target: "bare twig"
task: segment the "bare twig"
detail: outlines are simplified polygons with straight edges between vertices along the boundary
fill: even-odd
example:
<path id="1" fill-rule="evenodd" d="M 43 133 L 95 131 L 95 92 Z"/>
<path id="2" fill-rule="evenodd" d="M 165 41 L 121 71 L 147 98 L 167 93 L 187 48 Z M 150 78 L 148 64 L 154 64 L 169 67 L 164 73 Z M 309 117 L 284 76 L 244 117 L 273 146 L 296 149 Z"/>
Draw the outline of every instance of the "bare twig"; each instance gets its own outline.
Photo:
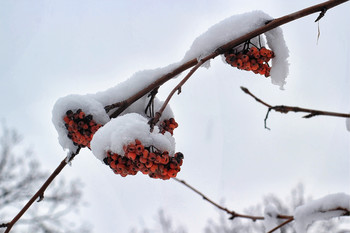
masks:
<path id="1" fill-rule="evenodd" d="M 0 226 L 5 227 L 6 227 L 6 229 L 4 233 L 8 233 L 14 225 L 22 216 L 37 199 L 38 199 L 38 197 L 40 202 L 44 196 L 44 192 L 45 192 L 47 188 L 55 178 L 63 169 L 70 161 L 72 161 L 75 156 L 79 153 L 80 149 L 80 147 L 79 147 L 76 152 L 71 154 L 68 161 L 67 162 L 67 158 L 63 159 L 59 165 L 41 187 L 20 211 L 10 222 L 2 224 Z"/>
<path id="2" fill-rule="evenodd" d="M 0 228 L 7 228 L 9 225 L 9 223 L 2 223 L 4 224 L 0 224 Z"/>
<path id="3" fill-rule="evenodd" d="M 121 102 L 119 102 L 109 105 L 105 106 L 104 108 L 107 114 L 110 110 L 111 110 L 115 108 L 117 108 L 121 107 L 125 104 L 122 100 Z"/>
<path id="4" fill-rule="evenodd" d="M 241 87 L 242 91 L 254 98 L 256 101 L 266 106 L 268 109 L 267 113 L 265 117 L 264 122 L 265 128 L 269 129 L 266 124 L 270 111 L 273 110 L 277 112 L 284 113 L 286 114 L 290 112 L 299 112 L 310 113 L 304 116 L 302 117 L 304 118 L 311 118 L 311 117 L 323 115 L 324 116 L 330 116 L 337 117 L 350 118 L 350 114 L 334 112 L 325 111 L 321 110 L 317 110 L 291 106 L 279 105 L 273 106 L 263 101 L 250 92 L 247 88 L 243 87 Z"/>
<path id="5" fill-rule="evenodd" d="M 285 24 L 295 20 L 317 12 L 323 12 L 350 0 L 330 0 L 323 3 L 315 5 L 282 17 L 272 20 L 268 21 L 265 25 L 225 44 L 216 49 L 212 54 L 208 55 L 212 59 L 219 55 L 224 53 L 248 40 L 260 35 L 268 31 Z M 118 116 L 127 108 L 136 101 L 154 89 L 162 85 L 169 80 L 177 75 L 190 68 L 197 65 L 200 61 L 196 59 L 192 59 L 176 68 L 171 72 L 166 74 L 148 86 L 136 93 L 134 95 L 123 101 L 123 105 L 119 107 L 115 112 L 110 115 L 111 118 L 114 118 Z"/>
<path id="6" fill-rule="evenodd" d="M 322 18 L 323 18 L 327 10 L 327 8 L 324 8 L 320 13 L 316 20 L 314 21 L 317 22 Z"/>
<path id="7" fill-rule="evenodd" d="M 230 215 L 232 216 L 228 219 L 232 220 L 235 218 L 243 218 L 250 219 L 254 221 L 260 220 L 264 220 L 264 217 L 262 216 L 255 216 L 240 214 L 234 211 L 232 211 L 218 204 L 210 199 L 205 195 L 201 192 L 183 180 L 181 180 L 177 178 L 173 178 L 173 179 L 182 184 L 196 193 L 202 197 L 202 198 L 210 203 L 219 209 L 224 211 Z M 283 215 L 278 215 L 277 218 L 284 219 L 288 219 L 293 218 L 293 216 Z"/>
<path id="8" fill-rule="evenodd" d="M 154 126 L 158 121 L 173 95 L 174 95 L 177 90 L 179 94 L 181 92 L 181 88 L 200 66 L 201 66 L 207 61 L 218 55 L 217 53 L 214 53 L 202 59 L 198 62 L 182 80 L 170 93 L 167 98 L 164 102 L 162 106 L 156 114 L 149 122 L 152 130 Z"/>
<path id="9" fill-rule="evenodd" d="M 155 117 L 154 116 L 154 100 L 158 92 L 159 87 L 156 88 L 149 93 L 148 97 L 150 97 L 149 101 L 145 109 L 145 114 L 151 118 Z"/>
<path id="10" fill-rule="evenodd" d="M 293 221 L 294 219 L 294 218 L 292 215 L 290 218 L 274 228 L 267 232 L 267 233 L 271 233 L 279 229 L 285 225 Z"/>
<path id="11" fill-rule="evenodd" d="M 202 198 L 210 203 L 219 209 L 224 211 L 231 216 L 230 219 L 233 219 L 237 217 L 247 218 L 252 220 L 254 221 L 258 220 L 262 220 L 265 218 L 261 216 L 252 216 L 239 214 L 234 211 L 232 211 L 218 204 L 210 199 L 205 195 L 201 192 L 183 180 L 181 180 L 177 178 L 173 178 L 173 179 L 182 184 L 196 193 L 202 197 Z"/>
<path id="12" fill-rule="evenodd" d="M 232 220 L 235 218 L 243 218 L 250 219 L 255 222 L 255 221 L 260 220 L 264 220 L 266 219 L 262 216 L 256 216 L 240 214 L 227 208 L 222 206 L 210 199 L 205 195 L 201 192 L 183 180 L 181 180 L 177 178 L 171 178 L 174 180 L 184 185 L 199 195 L 205 200 L 213 205 L 217 208 L 223 211 L 224 211 L 231 216 L 229 219 Z M 283 222 L 279 225 L 267 232 L 267 233 L 271 233 L 281 228 L 287 224 L 295 220 L 294 217 L 295 216 L 279 214 L 275 217 L 279 219 L 283 219 L 287 220 Z M 319 212 L 323 212 L 321 213 L 336 211 L 341 211 L 345 212 L 340 216 L 350 216 L 350 210 L 342 207 L 338 207 L 338 208 L 331 209 Z"/>
<path id="13" fill-rule="evenodd" d="M 343 207 L 339 207 L 330 211 L 344 211 L 344 214 L 341 216 L 350 216 L 350 209 L 342 208 Z"/>

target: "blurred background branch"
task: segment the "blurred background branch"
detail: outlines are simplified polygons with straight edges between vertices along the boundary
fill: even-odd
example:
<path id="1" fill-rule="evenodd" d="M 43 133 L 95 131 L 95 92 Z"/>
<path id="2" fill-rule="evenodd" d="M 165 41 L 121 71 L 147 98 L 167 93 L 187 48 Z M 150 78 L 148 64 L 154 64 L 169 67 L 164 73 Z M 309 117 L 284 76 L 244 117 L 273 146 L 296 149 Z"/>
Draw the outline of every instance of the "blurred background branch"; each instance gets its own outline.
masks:
<path id="1" fill-rule="evenodd" d="M 24 149 L 21 145 L 21 137 L 15 129 L 10 129 L 3 124 L 0 130 L 0 218 L 2 223 L 8 221 L 5 216 L 9 216 L 13 215 L 21 209 L 25 203 L 47 178 L 49 174 L 40 166 L 40 162 L 29 149 Z M 45 194 L 44 205 L 34 204 L 32 208 L 19 220 L 13 231 L 36 232 L 90 232 L 89 227 L 84 226 L 79 223 L 70 222 L 69 217 L 74 211 L 78 211 L 81 205 L 82 193 L 82 182 L 79 180 L 67 180 L 62 177 L 52 184 L 49 190 Z M 0 229 L 3 233 L 6 229 Z"/>

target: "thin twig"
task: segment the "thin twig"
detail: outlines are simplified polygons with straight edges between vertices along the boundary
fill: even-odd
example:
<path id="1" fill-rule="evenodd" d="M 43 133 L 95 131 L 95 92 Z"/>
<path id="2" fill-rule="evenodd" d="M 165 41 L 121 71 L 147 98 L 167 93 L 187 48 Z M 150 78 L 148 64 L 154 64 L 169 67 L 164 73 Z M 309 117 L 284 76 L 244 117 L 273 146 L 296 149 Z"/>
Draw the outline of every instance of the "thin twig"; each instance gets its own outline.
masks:
<path id="1" fill-rule="evenodd" d="M 172 178 L 175 180 L 180 183 L 184 185 L 199 195 L 205 200 L 207 201 L 219 209 L 224 211 L 230 215 L 232 216 L 228 219 L 232 220 L 235 218 L 243 218 L 250 219 L 254 221 L 260 220 L 264 220 L 264 217 L 262 216 L 255 216 L 240 214 L 234 211 L 232 211 L 218 204 L 210 199 L 205 195 L 201 192 L 183 180 L 181 180 L 177 178 Z M 293 216 L 283 215 L 278 215 L 277 218 L 284 219 L 288 219 L 293 218 Z"/>
<path id="2" fill-rule="evenodd" d="M 217 208 L 223 211 L 232 216 L 228 219 L 232 220 L 235 218 L 243 218 L 250 219 L 253 221 L 262 220 L 266 219 L 262 216 L 256 216 L 240 214 L 227 208 L 222 206 L 210 199 L 205 195 L 201 192 L 183 180 L 182 180 L 175 177 L 172 179 L 184 185 L 199 195 L 205 200 L 213 205 Z M 294 216 L 279 214 L 275 217 L 279 219 L 283 219 L 287 220 L 283 222 L 279 225 L 267 232 L 267 233 L 271 233 L 291 222 L 294 220 Z M 336 208 L 324 211 L 319 211 L 322 212 L 337 211 L 341 211 L 345 212 L 340 216 L 350 216 L 350 210 L 345 208 L 339 207 L 337 208 Z"/>
<path id="3" fill-rule="evenodd" d="M 124 102 L 122 101 L 120 102 L 119 102 L 109 105 L 105 106 L 104 108 L 107 114 L 110 110 L 111 110 L 115 108 L 118 108 L 124 105 Z"/>
<path id="4" fill-rule="evenodd" d="M 153 118 L 154 116 L 154 100 L 158 92 L 159 87 L 156 88 L 149 93 L 148 97 L 150 97 L 149 101 L 145 109 L 145 113 L 148 117 Z"/>
<path id="5" fill-rule="evenodd" d="M 7 228 L 9 225 L 9 223 L 2 223 L 1 225 L 0 223 L 0 228 Z"/>
<path id="6" fill-rule="evenodd" d="M 265 128 L 269 129 L 266 124 L 270 111 L 273 110 L 277 112 L 284 113 L 286 114 L 290 112 L 300 112 L 309 113 L 306 115 L 302 117 L 304 118 L 311 118 L 311 117 L 323 115 L 324 116 L 330 116 L 337 117 L 350 118 L 350 114 L 344 113 L 332 112 L 320 110 L 310 109 L 298 107 L 289 106 L 281 105 L 273 106 L 263 101 L 250 92 L 247 88 L 243 87 L 241 87 L 242 91 L 254 98 L 256 101 L 268 107 L 268 110 L 264 120 Z"/>
<path id="7" fill-rule="evenodd" d="M 273 107 L 272 106 L 258 98 L 254 95 L 246 88 L 242 86 L 240 87 L 242 90 L 242 91 L 254 98 L 256 101 L 264 105 L 269 108 Z"/>
<path id="8" fill-rule="evenodd" d="M 294 219 L 295 218 L 291 216 L 291 218 L 290 218 L 274 228 L 267 232 L 267 233 L 271 233 L 279 229 L 285 225 L 293 221 Z"/>
<path id="9" fill-rule="evenodd" d="M 330 211 L 344 211 L 344 214 L 341 216 L 350 216 L 350 208 L 348 209 L 341 207 L 337 207 L 339 208 L 336 208 Z"/>
<path id="10" fill-rule="evenodd" d="M 59 165 L 49 177 L 46 181 L 27 203 L 20 211 L 10 222 L 6 223 L 0 225 L 6 227 L 6 229 L 4 233 L 8 233 L 14 225 L 37 199 L 38 199 L 38 197 L 40 202 L 44 196 L 44 192 L 45 192 L 47 188 L 55 178 L 63 169 L 68 163 L 72 161 L 75 156 L 79 153 L 80 149 L 80 147 L 79 147 L 76 152 L 71 154 L 69 158 L 69 161 L 67 161 L 67 158 L 63 159 Z"/>
<path id="11" fill-rule="evenodd" d="M 194 72 L 208 60 L 209 60 L 216 55 L 213 54 L 212 56 L 208 56 L 205 58 L 204 58 L 194 66 L 186 76 L 181 81 L 170 93 L 167 98 L 164 102 L 162 106 L 157 112 L 156 114 L 149 122 L 151 129 L 152 130 L 154 126 L 159 120 L 159 119 L 164 111 L 170 100 L 175 93 L 176 92 L 180 93 L 182 87 L 186 82 L 194 73 Z"/>
<path id="12" fill-rule="evenodd" d="M 210 59 L 212 59 L 221 54 L 223 54 L 233 48 L 251 39 L 277 27 L 306 16 L 318 12 L 323 12 L 350 0 L 330 0 L 323 3 L 315 5 L 282 17 L 272 20 L 267 21 L 265 25 L 225 44 L 216 49 L 213 53 L 208 56 L 214 56 Z M 176 68 L 171 72 L 164 75 L 154 82 L 127 99 L 122 102 L 124 102 L 123 106 L 119 107 L 115 112 L 110 115 L 111 118 L 115 118 L 136 101 L 154 89 L 162 85 L 177 75 L 190 68 L 197 65 L 199 61 L 197 59 L 193 59 Z"/>
<path id="13" fill-rule="evenodd" d="M 220 205 L 210 199 L 198 190 L 184 181 L 177 178 L 172 178 L 175 180 L 180 183 L 184 185 L 199 195 L 205 200 L 207 201 L 219 209 L 224 211 L 230 215 L 231 215 L 230 219 L 234 219 L 236 217 L 242 217 L 251 219 L 254 221 L 259 220 L 263 220 L 264 218 L 265 217 L 258 216 L 254 216 L 242 215 L 228 209 L 227 208 Z"/>
<path id="14" fill-rule="evenodd" d="M 327 10 L 327 8 L 324 8 L 320 13 L 316 20 L 314 21 L 317 22 L 322 18 L 323 18 Z"/>

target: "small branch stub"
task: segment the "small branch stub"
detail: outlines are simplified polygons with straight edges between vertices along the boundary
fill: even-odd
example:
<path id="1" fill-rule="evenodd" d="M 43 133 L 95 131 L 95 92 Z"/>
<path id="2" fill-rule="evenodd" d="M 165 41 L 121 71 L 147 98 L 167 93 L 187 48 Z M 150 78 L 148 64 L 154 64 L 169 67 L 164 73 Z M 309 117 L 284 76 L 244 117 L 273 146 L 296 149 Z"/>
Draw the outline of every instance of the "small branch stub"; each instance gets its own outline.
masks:
<path id="1" fill-rule="evenodd" d="M 317 22 L 322 18 L 323 18 L 327 10 L 327 8 L 323 8 L 319 15 L 315 21 L 316 22 Z"/>
<path id="2" fill-rule="evenodd" d="M 41 202 L 44 198 L 44 193 L 42 193 L 41 195 L 40 193 L 39 200 L 38 198 L 37 202 Z"/>
<path id="3" fill-rule="evenodd" d="M 4 224 L 0 224 L 0 228 L 7 228 L 9 225 L 9 223 L 2 223 Z"/>

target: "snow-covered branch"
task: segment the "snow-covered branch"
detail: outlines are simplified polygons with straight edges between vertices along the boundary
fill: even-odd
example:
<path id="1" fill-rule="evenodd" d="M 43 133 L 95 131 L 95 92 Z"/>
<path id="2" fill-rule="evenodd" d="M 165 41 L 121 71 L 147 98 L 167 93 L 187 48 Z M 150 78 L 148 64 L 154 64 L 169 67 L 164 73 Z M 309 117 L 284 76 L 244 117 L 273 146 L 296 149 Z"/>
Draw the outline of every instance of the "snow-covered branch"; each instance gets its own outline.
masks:
<path id="1" fill-rule="evenodd" d="M 350 195 L 343 193 L 339 193 L 335 194 L 331 194 L 319 199 L 310 202 L 306 204 L 296 208 L 294 215 L 295 222 L 295 226 L 298 233 L 306 233 L 308 228 L 313 222 L 321 220 L 327 220 L 333 218 L 344 216 L 350 216 Z"/>
<path id="2" fill-rule="evenodd" d="M 268 38 L 273 30 L 282 25 L 306 16 L 315 13 L 320 12 L 320 16 L 315 20 L 319 20 L 321 15 L 324 16 L 326 11 L 338 5 L 348 1 L 349 0 L 331 0 L 320 4 L 312 6 L 285 16 L 273 20 L 269 15 L 259 13 L 258 16 L 253 16 L 253 18 L 258 18 L 262 24 L 260 27 L 257 27 L 258 22 L 252 21 L 250 27 L 246 24 L 245 27 L 235 27 L 227 22 L 222 22 L 209 29 L 207 35 L 205 34 L 197 38 L 194 42 L 191 48 L 186 54 L 183 60 L 178 64 L 174 64 L 174 68 L 164 74 L 149 85 L 140 90 L 128 98 L 117 102 L 116 106 L 120 106 L 109 116 L 114 118 L 119 115 L 131 105 L 139 99 L 154 89 L 159 87 L 169 80 L 190 68 L 197 65 L 200 61 L 207 62 L 207 61 L 227 52 L 232 49 L 264 33 L 268 32 L 266 36 Z M 272 72 L 271 82 L 278 85 L 282 88 L 285 83 L 286 74 L 288 73 L 288 68 L 283 68 L 283 64 L 282 67 Z M 282 50 L 281 59 L 275 61 L 275 66 L 284 62 L 286 51 L 283 45 L 278 47 L 277 50 Z M 223 33 L 221 26 L 224 26 L 226 34 L 230 34 L 228 37 L 223 37 L 219 34 Z M 230 28 L 236 28 L 232 31 L 239 32 L 232 35 L 227 32 Z M 272 41 L 269 45 L 273 48 L 274 44 Z M 280 34 L 281 32 L 275 30 L 275 33 Z M 240 26 L 242 21 L 238 20 Z M 230 22 L 230 18 L 226 20 Z M 244 30 L 243 32 L 239 30 Z"/>

